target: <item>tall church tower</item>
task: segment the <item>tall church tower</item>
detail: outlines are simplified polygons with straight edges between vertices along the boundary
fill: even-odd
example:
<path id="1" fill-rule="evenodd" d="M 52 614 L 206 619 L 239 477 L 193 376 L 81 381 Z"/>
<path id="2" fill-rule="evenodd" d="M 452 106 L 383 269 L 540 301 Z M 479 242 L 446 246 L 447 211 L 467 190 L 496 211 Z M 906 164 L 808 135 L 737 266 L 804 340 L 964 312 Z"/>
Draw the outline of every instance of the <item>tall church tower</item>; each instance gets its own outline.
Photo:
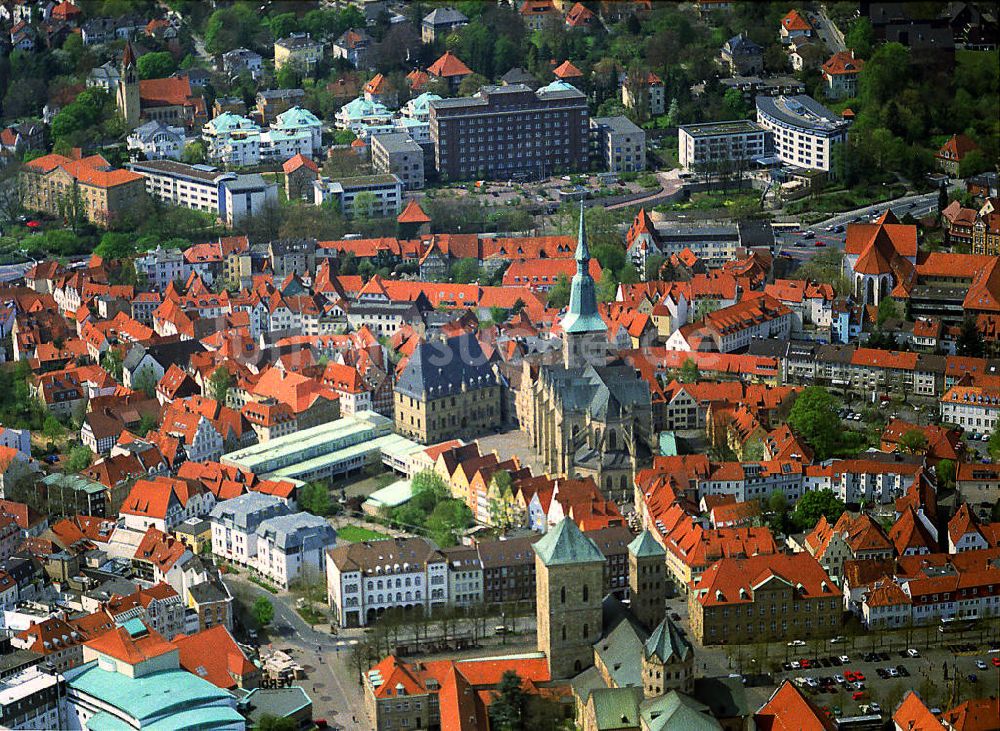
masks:
<path id="1" fill-rule="evenodd" d="M 593 664 L 593 645 L 600 640 L 602 633 L 603 570 L 606 559 L 595 543 L 581 532 L 571 519 L 565 518 L 535 543 L 537 638 L 538 649 L 546 654 L 552 678 L 571 678 Z"/>
<path id="2" fill-rule="evenodd" d="M 126 41 L 123 55 L 117 92 L 117 105 L 119 112 L 130 129 L 137 126 L 140 119 L 140 97 L 139 80 L 137 71 L 135 54 L 130 41 Z"/>
<path id="3" fill-rule="evenodd" d="M 632 612 L 648 631 L 652 631 L 664 619 L 666 587 L 665 576 L 666 551 L 655 539 L 649 530 L 645 530 L 628 545 L 629 575 L 629 593 Z"/>
<path id="4" fill-rule="evenodd" d="M 577 368 L 588 364 L 597 365 L 605 365 L 607 348 L 607 326 L 598 314 L 595 283 L 589 271 L 590 257 L 587 241 L 583 203 L 581 199 L 578 241 L 575 257 L 577 268 L 572 280 L 569 306 L 561 321 L 563 333 L 563 350 L 564 364 L 566 368 Z"/>

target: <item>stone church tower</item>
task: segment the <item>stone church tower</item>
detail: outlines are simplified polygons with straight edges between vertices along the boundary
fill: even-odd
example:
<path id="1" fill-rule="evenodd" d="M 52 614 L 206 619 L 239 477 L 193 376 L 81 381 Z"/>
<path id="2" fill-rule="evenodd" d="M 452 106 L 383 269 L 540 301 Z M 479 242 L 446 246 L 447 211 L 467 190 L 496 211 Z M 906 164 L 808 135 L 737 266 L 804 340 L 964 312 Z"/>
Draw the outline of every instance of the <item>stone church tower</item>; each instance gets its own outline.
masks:
<path id="1" fill-rule="evenodd" d="M 630 606 L 634 616 L 650 631 L 657 627 L 664 619 L 666 590 L 665 567 L 666 554 L 664 549 L 647 529 L 645 530 L 628 545 Z"/>
<path id="2" fill-rule="evenodd" d="M 575 257 L 577 269 L 572 280 L 569 306 L 561 321 L 563 333 L 563 355 L 565 368 L 575 368 L 590 365 L 601 366 L 607 363 L 607 326 L 598 313 L 595 284 L 589 270 L 590 256 L 586 236 L 584 209 L 581 200 L 578 242 Z"/>
<path id="3" fill-rule="evenodd" d="M 656 628 L 647 640 L 643 648 L 642 669 L 644 696 L 648 698 L 658 697 L 672 690 L 688 693 L 692 692 L 694 685 L 694 648 L 670 619 L 666 618 Z"/>
<path id="4" fill-rule="evenodd" d="M 546 654 L 552 678 L 571 678 L 593 664 L 593 645 L 602 637 L 602 614 L 604 555 L 593 541 L 582 533 L 571 519 L 565 518 L 535 543 L 537 637 L 538 649 Z"/>
<path id="5" fill-rule="evenodd" d="M 138 125 L 140 118 L 140 94 L 139 81 L 135 54 L 130 41 L 126 41 L 123 55 L 119 81 L 117 91 L 117 107 L 123 119 L 130 129 Z"/>

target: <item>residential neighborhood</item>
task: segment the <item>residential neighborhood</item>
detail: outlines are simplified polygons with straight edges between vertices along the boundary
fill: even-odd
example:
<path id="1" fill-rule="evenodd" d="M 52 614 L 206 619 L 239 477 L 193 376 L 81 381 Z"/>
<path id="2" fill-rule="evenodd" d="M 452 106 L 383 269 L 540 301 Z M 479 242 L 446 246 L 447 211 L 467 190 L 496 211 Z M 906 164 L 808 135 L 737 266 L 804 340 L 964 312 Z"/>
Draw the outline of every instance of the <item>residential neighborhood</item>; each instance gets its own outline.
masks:
<path id="1" fill-rule="evenodd" d="M 16 729 L 219 729 L 384 731 L 1000 730 L 1000 13 L 994 3 L 581 0 L 214 0 L 0 0 L 0 727 Z"/>

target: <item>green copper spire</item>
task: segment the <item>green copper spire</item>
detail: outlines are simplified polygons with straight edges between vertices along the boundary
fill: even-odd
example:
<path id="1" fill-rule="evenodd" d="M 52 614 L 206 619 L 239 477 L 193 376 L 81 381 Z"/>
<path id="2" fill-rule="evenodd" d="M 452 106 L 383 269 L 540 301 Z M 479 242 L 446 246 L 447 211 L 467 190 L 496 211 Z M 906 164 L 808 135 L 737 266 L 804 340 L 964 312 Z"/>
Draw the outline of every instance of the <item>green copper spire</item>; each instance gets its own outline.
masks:
<path id="1" fill-rule="evenodd" d="M 590 256 L 587 241 L 583 202 L 581 199 L 578 243 L 575 255 L 577 270 L 572 280 L 569 307 L 561 322 L 564 333 L 604 332 L 608 328 L 598 314 L 595 283 L 589 271 Z"/>

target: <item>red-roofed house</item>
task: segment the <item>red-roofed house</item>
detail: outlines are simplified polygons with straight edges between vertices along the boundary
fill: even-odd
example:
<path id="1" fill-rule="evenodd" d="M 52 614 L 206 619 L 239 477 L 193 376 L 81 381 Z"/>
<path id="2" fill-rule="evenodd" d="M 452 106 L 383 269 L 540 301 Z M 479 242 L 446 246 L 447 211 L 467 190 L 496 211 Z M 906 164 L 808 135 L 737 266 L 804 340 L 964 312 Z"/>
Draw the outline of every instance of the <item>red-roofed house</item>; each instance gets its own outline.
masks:
<path id="1" fill-rule="evenodd" d="M 283 170 L 285 177 L 285 188 L 287 200 L 305 199 L 311 202 L 313 197 L 312 183 L 320 176 L 319 166 L 309 158 L 299 153 L 283 163 Z"/>
<path id="2" fill-rule="evenodd" d="M 857 94 L 857 78 L 864 65 L 864 60 L 855 57 L 854 51 L 851 49 L 833 54 L 821 67 L 821 74 L 826 86 L 826 95 L 833 99 L 853 97 Z"/>
<path id="3" fill-rule="evenodd" d="M 763 731 L 834 731 L 837 725 L 810 699 L 803 694 L 791 681 L 786 678 L 763 706 L 754 714 L 753 721 L 754 727 Z"/>
<path id="4" fill-rule="evenodd" d="M 961 161 L 971 152 L 980 148 L 970 137 L 960 133 L 952 135 L 938 151 L 935 156 L 938 168 L 950 176 L 959 177 Z"/>
<path id="5" fill-rule="evenodd" d="M 577 1 L 565 16 L 565 23 L 568 28 L 575 29 L 586 29 L 598 22 L 596 14 L 581 3 Z"/>
<path id="6" fill-rule="evenodd" d="M 795 39 L 805 37 L 811 37 L 813 34 L 813 27 L 796 9 L 792 9 L 781 19 L 780 24 L 779 35 L 782 44 L 789 44 Z"/>
<path id="7" fill-rule="evenodd" d="M 165 533 L 190 517 L 204 517 L 211 511 L 217 501 L 215 495 L 198 482 L 166 477 L 156 477 L 150 480 L 141 479 L 136 482 L 122 506 L 120 512 L 124 519 L 125 527 L 134 531 L 144 532 L 152 526 Z"/>
<path id="8" fill-rule="evenodd" d="M 427 69 L 428 75 L 434 79 L 443 79 L 447 81 L 452 92 L 456 93 L 462 81 L 473 73 L 471 69 L 455 55 L 451 51 L 447 51 Z"/>
<path id="9" fill-rule="evenodd" d="M 521 6 L 519 11 L 522 19 L 525 24 L 530 30 L 534 31 L 543 29 L 547 22 L 551 22 L 558 21 L 561 17 L 552 0 L 526 0 Z"/>

